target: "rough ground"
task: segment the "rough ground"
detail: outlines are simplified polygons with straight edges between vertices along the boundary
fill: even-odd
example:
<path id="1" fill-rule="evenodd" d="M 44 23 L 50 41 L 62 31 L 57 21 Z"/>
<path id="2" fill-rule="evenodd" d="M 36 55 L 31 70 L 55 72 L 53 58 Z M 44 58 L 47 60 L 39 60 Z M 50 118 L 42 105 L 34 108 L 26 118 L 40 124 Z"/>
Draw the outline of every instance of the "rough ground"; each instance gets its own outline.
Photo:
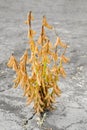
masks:
<path id="1" fill-rule="evenodd" d="M 32 107 L 26 107 L 25 103 L 26 99 L 22 97 L 23 94 L 21 88 L 15 89 L 12 88 L 12 82 L 14 75 L 12 71 L 7 68 L 6 64 L 12 52 L 19 59 L 22 54 L 27 46 L 27 41 L 26 34 L 27 36 L 26 28 L 27 28 L 24 22 L 26 19 L 26 15 L 28 11 L 32 10 L 35 17 L 34 26 L 33 26 L 36 31 L 37 29 L 39 34 L 40 28 L 41 20 L 40 22 L 41 16 L 45 14 L 50 22 L 55 26 L 56 30 L 59 34 L 59 36 L 71 47 L 67 50 L 67 54 L 71 60 L 69 64 L 65 66 L 67 73 L 67 78 L 64 80 L 61 79 L 59 85 L 62 91 L 61 97 L 57 99 L 57 109 L 53 112 L 49 113 L 44 125 L 47 128 L 53 128 L 53 130 L 87 130 L 87 0 L 50 0 L 0 0 L 0 130 L 39 130 L 35 122 L 35 118 L 29 122 L 25 129 L 23 126 L 23 120 L 28 118 L 28 117 L 32 116 Z M 50 38 L 54 39 L 54 34 L 52 33 Z"/>

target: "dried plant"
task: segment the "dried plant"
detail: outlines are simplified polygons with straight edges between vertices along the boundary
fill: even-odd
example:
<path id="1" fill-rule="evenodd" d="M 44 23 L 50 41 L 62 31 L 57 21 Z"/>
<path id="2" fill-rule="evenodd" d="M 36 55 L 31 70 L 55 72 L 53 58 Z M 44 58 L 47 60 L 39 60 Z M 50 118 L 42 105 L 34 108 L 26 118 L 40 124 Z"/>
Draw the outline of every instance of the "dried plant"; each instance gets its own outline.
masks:
<path id="1" fill-rule="evenodd" d="M 27 102 L 28 106 L 32 101 L 33 103 L 33 107 L 36 113 L 41 113 L 45 111 L 45 110 L 49 110 L 53 109 L 53 105 L 55 102 L 56 96 L 60 96 L 61 92 L 61 91 L 59 88 L 58 83 L 59 79 L 61 76 L 64 77 L 66 76 L 66 73 L 63 66 L 63 63 L 67 63 L 69 60 L 65 55 L 65 50 L 66 52 L 67 45 L 61 41 L 60 37 L 57 36 L 57 40 L 56 40 L 55 44 L 52 44 L 50 40 L 47 36 L 46 33 L 45 28 L 47 28 L 51 30 L 54 30 L 54 28 L 50 25 L 48 23 L 45 16 L 43 16 L 41 32 L 39 37 L 38 40 L 34 40 L 34 37 L 36 33 L 32 28 L 31 22 L 35 19 L 34 18 L 31 11 L 30 11 L 25 22 L 27 24 L 28 28 L 28 40 L 29 48 L 25 50 L 25 51 L 19 62 L 18 62 L 13 54 L 11 56 L 8 62 L 8 67 L 12 68 L 16 73 L 16 77 L 14 81 L 14 88 L 18 87 L 20 85 L 24 92 L 24 96 L 28 97 L 27 98 Z M 57 54 L 59 53 L 59 48 L 62 48 L 63 51 L 60 51 L 63 54 Z M 31 52 L 29 56 L 28 52 Z"/>

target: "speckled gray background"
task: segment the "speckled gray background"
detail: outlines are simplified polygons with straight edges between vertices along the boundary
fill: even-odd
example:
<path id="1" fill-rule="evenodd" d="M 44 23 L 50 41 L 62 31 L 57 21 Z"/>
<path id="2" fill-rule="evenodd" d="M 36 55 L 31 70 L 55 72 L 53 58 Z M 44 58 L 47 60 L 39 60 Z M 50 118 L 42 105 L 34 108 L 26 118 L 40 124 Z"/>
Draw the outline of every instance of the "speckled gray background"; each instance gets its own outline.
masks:
<path id="1" fill-rule="evenodd" d="M 26 32 L 27 27 L 24 23 L 28 11 L 32 10 L 35 17 L 35 21 L 33 23 L 33 28 L 39 33 L 35 36 L 37 37 L 40 32 L 41 23 L 41 19 L 44 14 L 46 15 L 49 22 L 55 26 L 56 30 L 59 34 L 59 35 L 63 40 L 65 42 L 70 46 L 67 51 L 67 55 L 69 56 L 71 60 L 69 64 L 65 66 L 67 73 L 67 77 L 65 80 L 61 79 L 59 85 L 62 91 L 61 97 L 57 99 L 57 110 L 49 114 L 45 123 L 44 122 L 45 127 L 49 128 L 53 128 L 53 130 L 87 130 L 87 0 L 0 0 L 0 130 L 24 130 L 23 125 L 22 127 L 23 120 L 31 116 L 32 114 L 32 106 L 26 108 L 26 102 L 25 104 L 26 98 L 22 97 L 23 93 L 21 89 L 19 88 L 16 89 L 12 88 L 12 81 L 14 76 L 14 72 L 7 68 L 6 64 L 12 52 L 19 59 L 22 54 L 27 47 L 27 30 Z M 35 119 L 28 122 L 27 130 L 39 130 L 36 126 Z M 48 33 L 53 41 L 55 37 L 53 33 Z"/>

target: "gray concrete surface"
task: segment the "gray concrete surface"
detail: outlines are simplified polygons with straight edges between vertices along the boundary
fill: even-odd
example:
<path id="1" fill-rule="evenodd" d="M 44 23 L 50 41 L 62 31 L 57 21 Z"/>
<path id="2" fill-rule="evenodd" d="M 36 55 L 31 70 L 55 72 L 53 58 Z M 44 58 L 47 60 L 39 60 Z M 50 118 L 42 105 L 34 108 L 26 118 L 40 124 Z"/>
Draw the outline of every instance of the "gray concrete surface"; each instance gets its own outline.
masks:
<path id="1" fill-rule="evenodd" d="M 26 30 L 27 28 L 24 22 L 26 19 L 26 15 L 28 11 L 32 10 L 35 17 L 35 21 L 34 22 L 33 27 L 39 34 L 40 30 L 41 19 L 44 14 L 46 15 L 51 24 L 55 26 L 56 30 L 59 34 L 59 36 L 71 47 L 67 50 L 67 54 L 71 60 L 69 64 L 65 66 L 67 73 L 67 77 L 64 81 L 62 78 L 59 84 L 62 91 L 61 97 L 57 99 L 57 109 L 53 112 L 49 113 L 44 125 L 47 128 L 51 128 L 54 130 L 87 130 L 87 0 L 50 0 L 0 0 L 0 130 L 39 130 L 35 122 L 35 118 L 29 122 L 25 129 L 22 125 L 23 121 L 32 115 L 32 106 L 26 108 L 26 99 L 22 97 L 22 91 L 20 88 L 14 89 L 12 87 L 12 81 L 14 76 L 14 72 L 7 68 L 6 64 L 12 52 L 19 59 L 23 52 L 27 46 L 27 40 L 26 36 L 27 34 Z M 54 39 L 55 37 L 53 33 L 51 33 L 51 38 Z"/>

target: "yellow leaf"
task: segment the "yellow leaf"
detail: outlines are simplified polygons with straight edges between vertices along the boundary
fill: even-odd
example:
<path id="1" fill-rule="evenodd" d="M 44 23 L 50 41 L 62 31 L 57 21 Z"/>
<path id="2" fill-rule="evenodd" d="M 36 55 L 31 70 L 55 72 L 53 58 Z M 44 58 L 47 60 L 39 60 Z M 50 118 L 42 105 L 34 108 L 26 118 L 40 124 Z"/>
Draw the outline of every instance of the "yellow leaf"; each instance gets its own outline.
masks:
<path id="1" fill-rule="evenodd" d="M 30 48 L 33 53 L 35 52 L 35 44 L 34 40 L 31 40 L 30 43 Z"/>
<path id="2" fill-rule="evenodd" d="M 68 46 L 66 44 L 61 41 L 60 37 L 57 37 L 56 44 L 55 42 L 55 47 L 60 46 L 63 48 L 66 48 Z"/>
<path id="3" fill-rule="evenodd" d="M 30 89 L 30 85 L 29 87 L 28 85 L 24 92 L 24 96 L 28 96 L 28 93 Z"/>
<path id="4" fill-rule="evenodd" d="M 33 101 L 33 98 L 34 98 L 34 91 L 32 91 L 31 95 L 28 97 L 28 99 L 27 99 L 27 105 L 29 105 Z M 33 90 L 33 89 L 32 89 Z"/>
<path id="5" fill-rule="evenodd" d="M 40 105 L 39 110 L 40 113 L 44 111 L 42 107 Z"/>
<path id="6" fill-rule="evenodd" d="M 25 74 L 23 74 L 21 81 L 21 86 L 24 87 L 27 85 L 28 85 L 28 76 L 25 72 Z"/>
<path id="7" fill-rule="evenodd" d="M 50 102 L 51 104 L 50 99 L 51 98 L 48 98 L 47 103 L 47 107 L 50 107 Z"/>
<path id="8" fill-rule="evenodd" d="M 33 21 L 34 20 L 34 16 L 32 15 L 32 11 L 31 14 L 31 20 Z"/>
<path id="9" fill-rule="evenodd" d="M 56 47 L 58 46 L 60 42 L 60 38 L 58 36 L 55 44 L 55 48 Z"/>
<path id="10" fill-rule="evenodd" d="M 57 61 L 58 59 L 58 54 L 56 53 L 52 53 L 52 57 L 54 61 Z"/>
<path id="11" fill-rule="evenodd" d="M 66 48 L 67 48 L 67 45 L 61 41 L 60 44 L 61 47 Z"/>
<path id="12" fill-rule="evenodd" d="M 42 42 L 42 37 L 40 36 L 37 41 L 40 45 Z"/>
<path id="13" fill-rule="evenodd" d="M 32 14 L 32 11 L 30 11 L 27 16 L 27 21 L 26 19 L 25 24 L 27 24 L 31 26 L 31 20 L 34 20 L 34 18 Z"/>
<path id="14" fill-rule="evenodd" d="M 42 59 L 42 63 L 45 65 L 47 64 L 45 63 L 50 63 L 50 59 L 46 56 L 48 55 L 44 55 Z"/>
<path id="15" fill-rule="evenodd" d="M 63 55 L 62 54 L 61 59 L 64 63 L 66 63 L 70 61 L 70 59 L 66 57 Z"/>
<path id="16" fill-rule="evenodd" d="M 33 39 L 33 38 L 36 33 L 34 30 L 30 29 L 29 31 L 28 29 L 28 37 L 29 39 Z"/>
<path id="17" fill-rule="evenodd" d="M 24 54 L 21 58 L 20 61 L 24 61 L 26 63 L 28 60 L 28 50 L 26 50 Z"/>
<path id="18" fill-rule="evenodd" d="M 63 67 L 61 66 L 59 69 L 60 74 L 64 77 L 66 77 L 66 73 Z"/>
<path id="19" fill-rule="evenodd" d="M 26 69 L 25 64 L 22 60 L 19 65 L 21 73 L 25 73 L 26 71 Z"/>
<path id="20" fill-rule="evenodd" d="M 27 103 L 27 105 L 30 105 L 32 101 L 32 98 L 28 98 Z"/>
<path id="21" fill-rule="evenodd" d="M 48 23 L 45 16 L 43 16 L 43 18 L 42 25 L 48 28 L 48 29 L 52 29 L 53 27 L 50 25 Z"/>
<path id="22" fill-rule="evenodd" d="M 50 95 L 50 100 L 53 104 L 55 101 L 55 99 L 51 96 Z"/>
<path id="23" fill-rule="evenodd" d="M 36 107 L 36 111 L 38 115 L 40 112 L 39 107 L 40 106 Z"/>
<path id="24" fill-rule="evenodd" d="M 50 52 L 50 49 L 49 42 L 48 42 L 44 44 L 42 48 L 42 53 L 45 54 Z"/>
<path id="25" fill-rule="evenodd" d="M 39 102 L 41 106 L 44 106 L 44 104 L 42 100 L 40 99 L 39 98 Z"/>
<path id="26" fill-rule="evenodd" d="M 40 87 L 41 85 L 41 78 L 37 73 L 37 82 Z"/>
<path id="27" fill-rule="evenodd" d="M 12 86 L 15 88 L 17 88 L 20 82 L 20 80 L 19 80 Z"/>
<path id="28" fill-rule="evenodd" d="M 43 42 L 47 42 L 45 41 L 49 39 L 48 38 L 46 35 L 44 28 L 44 26 L 42 26 L 41 34 L 38 39 L 37 42 L 42 45 L 43 45 Z"/>
<path id="29" fill-rule="evenodd" d="M 60 96 L 61 92 L 61 91 L 57 85 L 54 85 L 54 91 L 57 96 Z"/>
<path id="30" fill-rule="evenodd" d="M 15 57 L 12 55 L 11 56 L 7 64 L 7 65 L 9 68 L 13 68 L 13 70 L 18 71 L 18 64 Z"/>
<path id="31" fill-rule="evenodd" d="M 32 11 L 30 11 L 28 15 L 28 22 L 30 20 L 34 20 L 34 18 L 32 14 Z"/>
<path id="32" fill-rule="evenodd" d="M 49 99 L 50 95 L 49 97 L 49 93 L 48 92 L 44 99 L 46 100 Z"/>

